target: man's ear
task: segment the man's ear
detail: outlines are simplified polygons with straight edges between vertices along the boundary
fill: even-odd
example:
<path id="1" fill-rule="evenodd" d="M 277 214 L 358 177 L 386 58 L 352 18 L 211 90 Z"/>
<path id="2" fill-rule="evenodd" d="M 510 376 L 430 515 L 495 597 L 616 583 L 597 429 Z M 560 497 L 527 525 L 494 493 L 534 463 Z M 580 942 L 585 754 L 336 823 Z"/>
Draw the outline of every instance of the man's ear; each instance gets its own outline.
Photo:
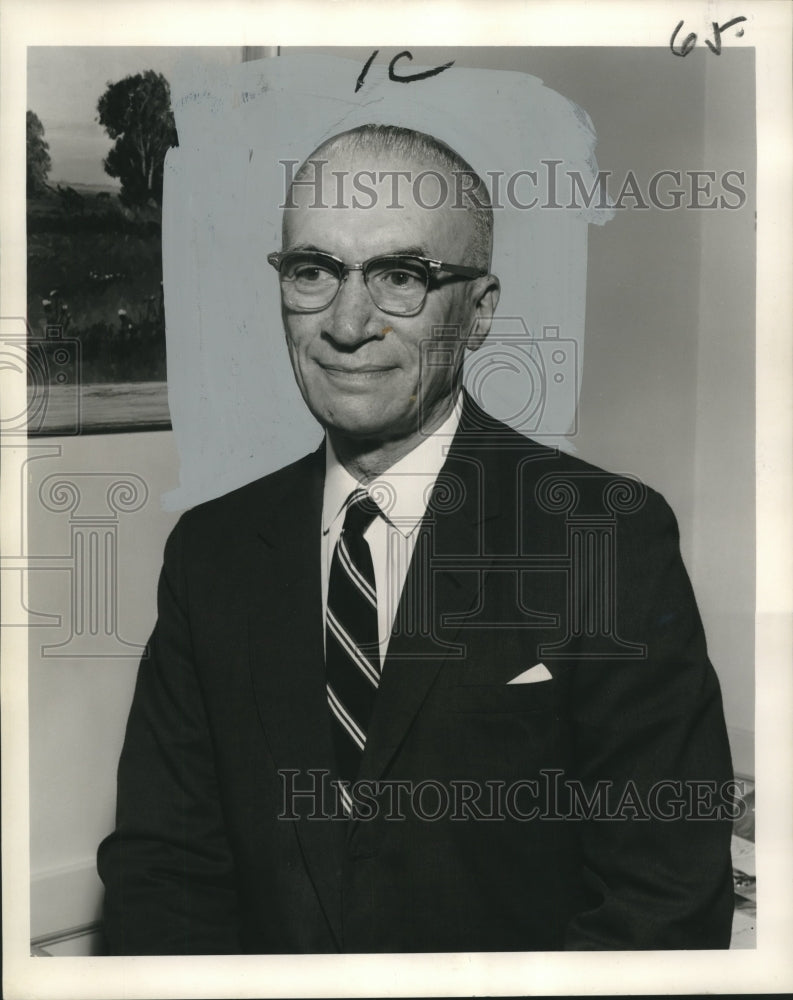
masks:
<path id="1" fill-rule="evenodd" d="M 466 341 L 467 350 L 476 351 L 482 346 L 490 330 L 493 318 L 500 296 L 500 281 L 494 274 L 489 274 L 472 282 L 473 307 L 474 313 L 471 331 Z"/>

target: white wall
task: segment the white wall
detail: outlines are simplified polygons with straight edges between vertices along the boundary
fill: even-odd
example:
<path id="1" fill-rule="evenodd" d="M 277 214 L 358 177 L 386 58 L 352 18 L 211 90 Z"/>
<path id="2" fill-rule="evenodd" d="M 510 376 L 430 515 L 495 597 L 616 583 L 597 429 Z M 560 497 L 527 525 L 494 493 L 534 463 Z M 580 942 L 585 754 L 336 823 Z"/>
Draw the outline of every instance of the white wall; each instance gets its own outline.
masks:
<path id="1" fill-rule="evenodd" d="M 119 573 L 103 581 L 104 594 L 116 594 L 118 614 L 117 636 L 124 641 L 145 644 L 155 620 L 157 579 L 164 541 L 177 516 L 161 511 L 160 495 L 175 485 L 177 464 L 171 431 L 47 439 L 46 445 L 61 453 L 29 461 L 27 471 L 29 501 L 29 553 L 37 569 L 29 574 L 29 607 L 62 617 L 61 624 L 31 628 L 29 648 L 30 780 L 30 827 L 32 894 L 31 934 L 33 938 L 89 923 L 98 917 L 101 885 L 95 872 L 95 852 L 100 839 L 112 829 L 115 798 L 115 774 L 140 653 L 101 636 L 106 631 L 100 622 L 98 636 L 87 636 L 70 651 L 90 655 L 62 656 L 71 650 L 42 648 L 67 641 L 75 630 L 72 597 L 80 589 L 70 554 L 72 527 L 80 517 L 85 532 L 104 515 L 106 526 L 116 524 Z M 114 514 L 105 499 L 109 485 L 130 480 L 140 489 L 135 476 L 144 482 L 147 496 L 139 510 Z M 50 496 L 54 473 L 59 481 L 75 483 L 81 497 L 78 509 L 52 512 L 39 500 L 42 485 Z"/>
<path id="2" fill-rule="evenodd" d="M 724 664 L 724 697 L 736 769 L 754 774 L 755 702 L 754 698 L 755 486 L 754 470 L 755 412 L 754 383 L 744 376 L 754 372 L 755 348 L 754 244 L 756 231 L 753 211 L 741 212 L 707 212 L 702 219 L 699 247 L 701 276 L 698 332 L 695 491 L 692 571 L 699 587 L 701 611 L 708 631 L 710 651 L 715 662 Z M 726 70 L 707 62 L 705 110 L 705 161 L 724 170 L 747 162 L 744 136 L 754 128 L 754 93 L 742 86 L 740 76 L 729 77 L 731 53 Z"/>

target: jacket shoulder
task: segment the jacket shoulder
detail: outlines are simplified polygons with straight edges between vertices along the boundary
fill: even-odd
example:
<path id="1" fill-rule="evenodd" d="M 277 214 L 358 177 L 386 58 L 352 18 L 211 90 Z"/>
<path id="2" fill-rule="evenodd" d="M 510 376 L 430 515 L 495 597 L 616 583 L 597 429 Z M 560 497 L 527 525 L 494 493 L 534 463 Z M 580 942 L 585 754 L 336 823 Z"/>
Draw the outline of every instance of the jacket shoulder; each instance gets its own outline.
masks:
<path id="1" fill-rule="evenodd" d="M 661 494 L 631 473 L 608 470 L 570 453 L 543 443 L 514 429 L 474 406 L 469 405 L 467 413 L 475 418 L 465 424 L 464 449 L 481 463 L 486 480 L 493 484 L 515 484 L 514 495 L 522 499 L 524 514 L 530 514 L 539 507 L 549 513 L 575 512 L 580 515 L 609 514 L 616 516 L 631 515 L 668 523 L 671 518 L 676 532 L 674 515 Z"/>
<path id="2" fill-rule="evenodd" d="M 219 497 L 205 501 L 184 512 L 179 519 L 176 528 L 191 531 L 204 531 L 220 524 L 227 530 L 230 526 L 249 523 L 253 519 L 260 521 L 267 511 L 277 509 L 285 497 L 299 489 L 307 489 L 321 477 L 324 466 L 324 450 L 322 446 L 317 450 L 290 464 Z"/>

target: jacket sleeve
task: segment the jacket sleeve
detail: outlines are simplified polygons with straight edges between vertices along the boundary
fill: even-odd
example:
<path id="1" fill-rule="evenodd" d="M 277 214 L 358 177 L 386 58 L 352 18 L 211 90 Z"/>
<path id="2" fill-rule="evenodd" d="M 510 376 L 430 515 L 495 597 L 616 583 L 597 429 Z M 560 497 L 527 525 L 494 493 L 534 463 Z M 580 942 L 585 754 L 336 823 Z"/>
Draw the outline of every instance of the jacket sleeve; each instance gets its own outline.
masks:
<path id="1" fill-rule="evenodd" d="M 729 947 L 733 906 L 730 840 L 734 813 L 732 771 L 718 679 L 709 661 L 703 631 L 691 586 L 680 555 L 676 520 L 664 500 L 650 491 L 644 511 L 616 537 L 615 618 L 622 638 L 643 643 L 646 651 L 637 659 L 584 661 L 574 668 L 575 757 L 577 777 L 590 803 L 607 794 L 612 818 L 596 814 L 582 822 L 583 866 L 592 906 L 577 914 L 567 929 L 566 949 L 693 949 Z"/>
<path id="2" fill-rule="evenodd" d="M 116 829 L 98 848 L 98 870 L 106 888 L 104 918 L 106 939 L 111 954 L 219 954 L 240 952 L 234 867 L 226 836 L 203 698 L 193 661 L 183 546 L 184 517 L 168 539 L 158 590 L 158 620 L 140 666 L 118 771 Z"/>

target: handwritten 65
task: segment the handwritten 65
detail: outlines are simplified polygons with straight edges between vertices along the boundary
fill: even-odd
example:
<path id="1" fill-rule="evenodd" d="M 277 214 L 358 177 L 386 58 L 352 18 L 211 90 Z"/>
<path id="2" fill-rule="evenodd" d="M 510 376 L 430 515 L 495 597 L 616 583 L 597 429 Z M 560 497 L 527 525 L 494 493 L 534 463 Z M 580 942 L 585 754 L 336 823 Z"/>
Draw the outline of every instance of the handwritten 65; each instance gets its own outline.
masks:
<path id="1" fill-rule="evenodd" d="M 705 43 L 714 55 L 721 55 L 722 47 L 722 35 L 730 28 L 748 19 L 746 17 L 738 16 L 721 25 L 716 22 L 712 22 L 713 36 L 713 42 L 708 37 L 704 39 Z M 670 41 L 670 49 L 675 56 L 686 57 L 697 43 L 697 33 L 691 33 L 687 35 L 680 45 L 676 48 L 676 39 L 685 21 L 680 20 L 673 32 Z M 742 37 L 744 33 L 743 27 L 736 32 L 736 37 Z"/>

